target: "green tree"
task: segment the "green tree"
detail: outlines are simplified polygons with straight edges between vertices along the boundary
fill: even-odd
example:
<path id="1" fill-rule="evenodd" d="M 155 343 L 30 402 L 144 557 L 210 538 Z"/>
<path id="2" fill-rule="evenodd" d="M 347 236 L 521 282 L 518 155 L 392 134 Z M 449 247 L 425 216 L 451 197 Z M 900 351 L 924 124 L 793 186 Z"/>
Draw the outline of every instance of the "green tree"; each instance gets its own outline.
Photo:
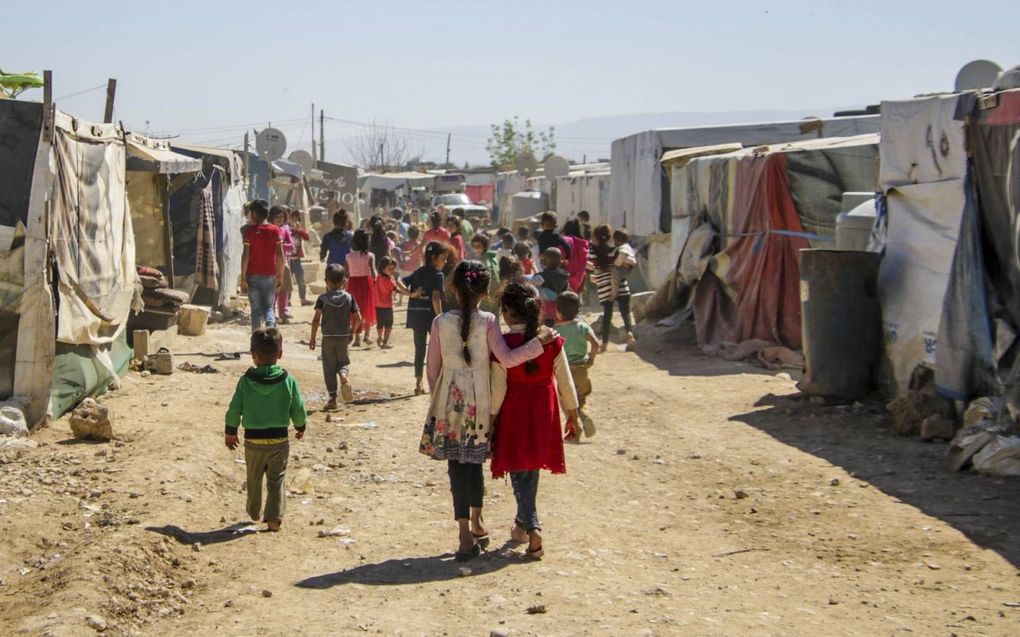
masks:
<path id="1" fill-rule="evenodd" d="M 525 120 L 522 127 L 519 117 L 515 116 L 499 124 L 491 124 L 491 133 L 486 144 L 486 149 L 490 156 L 492 165 L 499 168 L 512 168 L 519 157 L 524 154 L 530 154 L 540 161 L 555 153 L 554 127 L 550 126 L 546 131 L 535 131 L 529 118 Z"/>

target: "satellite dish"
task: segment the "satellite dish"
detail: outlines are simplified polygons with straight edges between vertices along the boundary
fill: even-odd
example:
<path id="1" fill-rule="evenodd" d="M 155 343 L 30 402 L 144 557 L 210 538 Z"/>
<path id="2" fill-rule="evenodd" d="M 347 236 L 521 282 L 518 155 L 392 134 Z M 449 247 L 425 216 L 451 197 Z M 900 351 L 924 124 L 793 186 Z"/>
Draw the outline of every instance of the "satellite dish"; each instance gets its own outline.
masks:
<path id="1" fill-rule="evenodd" d="M 997 64 L 988 60 L 974 60 L 962 67 L 956 77 L 954 87 L 956 92 L 989 88 L 993 86 L 1003 69 Z"/>
<path id="2" fill-rule="evenodd" d="M 309 152 L 302 150 L 298 150 L 293 152 L 288 156 L 288 160 L 301 166 L 306 175 L 310 175 L 315 168 L 315 160 Z"/>
<path id="3" fill-rule="evenodd" d="M 570 171 L 569 162 L 563 157 L 556 155 L 552 155 L 545 160 L 544 165 L 544 172 L 546 177 L 551 179 L 554 178 L 567 175 Z"/>
<path id="4" fill-rule="evenodd" d="M 284 134 L 280 130 L 273 128 L 267 128 L 260 131 L 256 137 L 256 151 L 259 156 L 268 161 L 274 161 L 281 158 L 286 149 L 286 139 Z"/>
<path id="5" fill-rule="evenodd" d="M 532 176 L 538 168 L 538 162 L 531 152 L 526 151 L 520 154 L 519 154 L 515 162 L 515 169 L 526 177 Z"/>

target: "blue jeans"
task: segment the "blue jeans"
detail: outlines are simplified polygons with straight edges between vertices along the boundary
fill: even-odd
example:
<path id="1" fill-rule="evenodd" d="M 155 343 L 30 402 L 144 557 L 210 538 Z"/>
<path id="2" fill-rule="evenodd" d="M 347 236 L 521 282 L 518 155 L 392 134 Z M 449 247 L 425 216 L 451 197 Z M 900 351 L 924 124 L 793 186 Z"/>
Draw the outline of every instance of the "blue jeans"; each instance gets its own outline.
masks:
<path id="1" fill-rule="evenodd" d="M 510 473 L 510 478 L 518 508 L 514 523 L 529 532 L 542 529 L 537 512 L 537 491 L 539 480 L 539 470 Z"/>
<path id="2" fill-rule="evenodd" d="M 274 311 L 274 305 L 276 294 L 276 276 L 250 275 L 247 277 L 248 289 L 248 296 L 251 308 L 251 323 L 253 331 L 259 329 L 264 316 L 267 327 L 276 327 L 276 319 Z"/>

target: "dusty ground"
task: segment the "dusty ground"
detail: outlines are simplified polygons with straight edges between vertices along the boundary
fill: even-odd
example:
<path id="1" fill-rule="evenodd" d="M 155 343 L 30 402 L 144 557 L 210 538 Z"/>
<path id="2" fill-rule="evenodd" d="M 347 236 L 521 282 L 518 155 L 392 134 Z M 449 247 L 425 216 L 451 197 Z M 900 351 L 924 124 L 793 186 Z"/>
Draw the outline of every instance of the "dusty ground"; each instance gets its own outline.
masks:
<path id="1" fill-rule="evenodd" d="M 195 356 L 178 358 L 219 368 L 216 375 L 127 376 L 122 389 L 103 400 L 114 409 L 119 440 L 112 444 L 77 443 L 64 419 L 35 434 L 37 449 L 0 448 L 0 634 L 95 635 L 85 617 L 98 616 L 112 635 L 358 635 L 486 635 L 493 629 L 528 635 L 1020 635 L 1020 546 L 1015 531 L 1020 525 L 1020 482 L 943 471 L 942 447 L 893 436 L 876 408 L 832 408 L 796 400 L 792 380 L 743 364 L 705 358 L 692 347 L 690 329 L 643 328 L 637 354 L 616 351 L 598 359 L 591 412 L 601 429 L 590 444 L 568 447 L 568 476 L 544 476 L 540 493 L 547 558 L 528 564 L 512 551 L 498 549 L 512 519 L 513 499 L 508 483 L 490 481 L 486 517 L 496 541 L 493 550 L 461 570 L 451 559 L 456 537 L 443 466 L 416 453 L 425 397 L 344 409 L 330 422 L 315 412 L 304 441 L 292 443 L 288 512 L 282 534 L 245 533 L 242 451 L 230 452 L 222 445 L 222 413 L 246 361 L 218 362 Z M 412 386 L 409 332 L 398 330 L 394 351 L 362 350 L 353 354 L 356 387 L 404 395 Z M 299 378 L 313 408 L 321 401 L 321 380 L 315 355 L 297 343 L 309 330 L 305 322 L 287 327 L 285 366 Z M 177 352 L 245 350 L 246 329 L 235 325 L 214 327 L 202 338 L 179 338 Z M 340 526 L 350 532 L 321 539 L 318 532 Z"/>

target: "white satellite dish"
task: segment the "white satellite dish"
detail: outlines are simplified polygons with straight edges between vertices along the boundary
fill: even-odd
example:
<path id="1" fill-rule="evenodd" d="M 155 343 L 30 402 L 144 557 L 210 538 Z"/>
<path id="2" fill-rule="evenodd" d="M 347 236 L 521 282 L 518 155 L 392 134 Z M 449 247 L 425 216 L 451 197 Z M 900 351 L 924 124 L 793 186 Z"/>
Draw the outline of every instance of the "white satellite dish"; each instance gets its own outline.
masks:
<path id="1" fill-rule="evenodd" d="M 554 178 L 567 175 L 570 170 L 569 162 L 563 157 L 556 155 L 552 155 L 545 160 L 544 165 L 544 173 L 546 177 L 551 179 Z"/>
<path id="2" fill-rule="evenodd" d="M 307 151 L 302 150 L 298 150 L 293 152 L 288 156 L 288 160 L 301 166 L 306 175 L 311 175 L 311 173 L 315 168 L 315 161 L 311 154 Z"/>
<path id="3" fill-rule="evenodd" d="M 954 86 L 956 92 L 984 89 L 992 87 L 1002 71 L 1001 67 L 994 62 L 987 60 L 974 60 L 963 66 L 957 74 Z"/>
<path id="4" fill-rule="evenodd" d="M 274 128 L 267 128 L 260 131 L 256 137 L 256 151 L 259 156 L 268 161 L 274 161 L 282 157 L 286 149 L 286 138 L 282 131 Z"/>
<path id="5" fill-rule="evenodd" d="M 515 169 L 526 177 L 532 176 L 538 168 L 538 162 L 532 153 L 526 151 L 520 154 L 515 161 Z"/>

